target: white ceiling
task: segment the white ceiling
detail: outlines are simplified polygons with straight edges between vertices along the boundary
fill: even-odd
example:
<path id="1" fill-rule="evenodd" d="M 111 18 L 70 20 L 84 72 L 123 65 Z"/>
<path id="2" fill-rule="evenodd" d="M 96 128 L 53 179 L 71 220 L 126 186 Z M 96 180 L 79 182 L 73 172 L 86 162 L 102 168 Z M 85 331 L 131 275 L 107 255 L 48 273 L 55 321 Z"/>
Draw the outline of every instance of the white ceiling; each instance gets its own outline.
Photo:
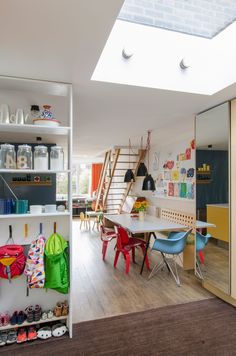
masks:
<path id="1" fill-rule="evenodd" d="M 0 16 L 0 74 L 70 82 L 75 85 L 75 101 L 76 105 L 74 129 L 74 155 L 79 156 L 93 156 L 114 145 L 126 145 L 130 136 L 135 139 L 149 129 L 155 129 L 159 132 L 163 132 L 164 128 L 173 127 L 173 123 L 193 119 L 195 114 L 235 96 L 236 90 L 236 84 L 212 96 L 197 95 L 184 93 L 96 82 L 90 79 L 122 4 L 123 0 L 101 0 L 97 1 L 87 0 L 20 0 L 2 0 Z M 159 139 L 166 142 L 169 138 L 162 135 Z"/>

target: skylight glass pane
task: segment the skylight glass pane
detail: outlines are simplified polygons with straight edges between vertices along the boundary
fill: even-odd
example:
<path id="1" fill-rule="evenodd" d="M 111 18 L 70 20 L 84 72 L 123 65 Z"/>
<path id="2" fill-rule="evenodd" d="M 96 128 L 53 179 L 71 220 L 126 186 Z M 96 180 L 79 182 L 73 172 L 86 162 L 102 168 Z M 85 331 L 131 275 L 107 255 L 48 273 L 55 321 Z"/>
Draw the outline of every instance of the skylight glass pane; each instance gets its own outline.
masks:
<path id="1" fill-rule="evenodd" d="M 120 19 L 141 24 L 149 25 L 157 27 L 203 37 L 210 38 L 214 37 L 217 33 L 221 31 L 236 19 L 236 0 L 125 0 L 124 4 L 118 17 Z"/>

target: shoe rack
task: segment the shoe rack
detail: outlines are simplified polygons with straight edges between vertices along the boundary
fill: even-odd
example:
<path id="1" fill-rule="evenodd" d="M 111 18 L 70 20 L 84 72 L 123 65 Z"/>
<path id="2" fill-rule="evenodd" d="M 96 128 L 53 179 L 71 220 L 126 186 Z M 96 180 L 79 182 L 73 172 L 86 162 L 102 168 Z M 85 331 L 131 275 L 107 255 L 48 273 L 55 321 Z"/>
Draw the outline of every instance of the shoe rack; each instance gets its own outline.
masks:
<path id="1" fill-rule="evenodd" d="M 70 260 L 70 273 L 72 270 L 72 251 L 73 247 L 72 234 L 72 207 L 71 184 L 71 165 L 72 143 L 73 99 L 72 85 L 69 83 L 61 83 L 28 79 L 22 78 L 0 76 L 0 103 L 6 103 L 13 111 L 20 107 L 26 112 L 30 112 L 30 105 L 37 103 L 38 105 L 49 104 L 52 106 L 52 111 L 61 123 L 59 127 L 42 126 L 31 124 L 12 124 L 0 123 L 0 143 L 18 143 L 29 144 L 36 143 L 36 137 L 41 137 L 41 144 L 47 144 L 52 143 L 62 146 L 64 150 L 64 170 L 60 171 L 42 171 L 14 169 L 0 169 L 0 174 L 8 173 L 9 174 L 51 174 L 55 175 L 62 174 L 67 177 L 67 187 L 68 195 L 66 199 L 66 204 L 67 208 L 65 212 L 33 214 L 28 213 L 22 214 L 0 215 L 0 246 L 5 245 L 8 238 L 9 225 L 12 225 L 12 230 L 14 243 L 24 245 L 27 254 L 27 248 L 39 233 L 39 227 L 42 223 L 44 236 L 48 239 L 53 232 L 54 223 L 56 223 L 57 231 L 63 238 L 69 242 Z M 61 294 L 51 289 L 30 289 L 28 297 L 26 291 L 26 277 L 22 274 L 19 278 L 13 279 L 10 284 L 8 280 L 0 279 L 0 314 L 7 311 L 11 314 L 15 311 L 25 310 L 26 306 L 39 304 L 43 310 L 52 310 L 59 301 L 67 300 L 69 304 L 69 312 L 68 316 L 54 317 L 48 320 L 43 320 L 33 323 L 24 322 L 20 327 L 62 320 L 65 321 L 69 331 L 70 337 L 72 336 L 72 300 L 71 296 L 72 284 L 72 278 L 70 274 L 70 286 L 68 295 Z M 12 185 L 12 190 L 23 189 L 32 189 L 26 184 L 22 186 L 16 186 Z M 0 331 L 18 327 L 17 325 L 0 326 Z M 28 231 L 27 237 L 24 237 L 24 228 L 27 223 Z"/>

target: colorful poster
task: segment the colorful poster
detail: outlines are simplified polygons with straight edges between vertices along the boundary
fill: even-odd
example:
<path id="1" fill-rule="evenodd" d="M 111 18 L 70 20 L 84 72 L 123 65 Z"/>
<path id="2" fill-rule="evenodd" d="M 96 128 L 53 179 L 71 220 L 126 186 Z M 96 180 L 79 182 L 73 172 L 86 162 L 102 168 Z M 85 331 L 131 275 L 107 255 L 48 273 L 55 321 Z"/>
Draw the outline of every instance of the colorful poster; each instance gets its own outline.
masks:
<path id="1" fill-rule="evenodd" d="M 186 183 L 180 183 L 180 197 L 182 198 L 186 198 L 187 191 L 187 187 Z"/>
<path id="2" fill-rule="evenodd" d="M 190 160 L 191 158 L 191 148 L 187 148 L 185 153 L 186 159 L 186 160 Z"/>
<path id="3" fill-rule="evenodd" d="M 190 199 L 194 199 L 194 184 L 192 183 L 187 183 L 187 198 Z"/>
<path id="4" fill-rule="evenodd" d="M 171 173 L 171 180 L 174 181 L 179 181 L 179 171 L 177 170 L 173 170 Z"/>
<path id="5" fill-rule="evenodd" d="M 168 196 L 174 196 L 174 183 L 169 183 L 168 186 Z"/>
<path id="6" fill-rule="evenodd" d="M 179 197 L 180 195 L 180 183 L 174 183 L 174 197 Z"/>

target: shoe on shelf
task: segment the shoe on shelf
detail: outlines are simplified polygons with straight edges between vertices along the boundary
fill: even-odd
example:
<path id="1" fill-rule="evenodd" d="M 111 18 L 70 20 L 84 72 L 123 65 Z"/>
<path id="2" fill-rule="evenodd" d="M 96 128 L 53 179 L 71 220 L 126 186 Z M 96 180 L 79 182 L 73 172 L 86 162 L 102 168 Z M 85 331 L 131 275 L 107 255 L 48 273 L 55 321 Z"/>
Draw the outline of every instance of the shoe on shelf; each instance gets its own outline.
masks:
<path id="1" fill-rule="evenodd" d="M 19 325 L 23 324 L 27 317 L 25 313 L 22 311 L 21 310 L 18 314 L 17 319 L 17 324 Z"/>
<path id="2" fill-rule="evenodd" d="M 0 319 L 2 319 L 1 324 L 2 322 L 2 326 L 6 326 L 10 324 L 10 316 L 9 312 L 5 312 L 7 313 L 2 314 L 2 318 Z"/>
<path id="3" fill-rule="evenodd" d="M 27 333 L 25 328 L 21 328 L 18 330 L 17 339 L 17 343 L 22 343 L 27 341 Z"/>
<path id="4" fill-rule="evenodd" d="M 18 313 L 19 312 L 15 311 L 10 318 L 10 324 L 12 325 L 16 325 L 18 321 Z"/>
<path id="5" fill-rule="evenodd" d="M 34 310 L 33 306 L 28 306 L 25 310 L 27 318 L 27 322 L 32 323 L 34 320 Z"/>
<path id="6" fill-rule="evenodd" d="M 16 342 L 17 342 L 17 332 L 14 330 L 10 330 L 9 332 L 8 330 L 7 339 L 6 343 L 8 344 L 12 344 Z"/>
<path id="7" fill-rule="evenodd" d="M 34 321 L 39 321 L 41 319 L 42 311 L 41 306 L 37 305 L 35 305 L 34 310 Z"/>
<path id="8" fill-rule="evenodd" d="M 67 327 L 63 324 L 61 323 L 59 323 L 52 326 L 52 335 L 55 337 L 60 337 L 64 335 L 67 331 Z"/>
<path id="9" fill-rule="evenodd" d="M 43 312 L 41 316 L 41 320 L 47 320 L 48 318 L 48 316 L 47 312 Z"/>
<path id="10" fill-rule="evenodd" d="M 37 337 L 41 339 L 47 339 L 51 337 L 52 337 L 52 331 L 50 327 L 49 326 L 45 326 L 45 327 L 40 328 L 37 333 Z"/>
<path id="11" fill-rule="evenodd" d="M 0 331 L 0 346 L 2 346 L 6 345 L 7 341 L 7 339 L 8 335 L 6 331 L 2 331 L 1 333 Z"/>
<path id="12" fill-rule="evenodd" d="M 69 313 L 69 306 L 67 301 L 65 300 L 62 304 L 62 316 L 67 316 Z"/>
<path id="13" fill-rule="evenodd" d="M 52 319 L 54 316 L 54 314 L 52 310 L 49 310 L 47 313 L 47 317 L 48 319 Z"/>
<path id="14" fill-rule="evenodd" d="M 57 317 L 61 317 L 62 315 L 62 310 L 63 308 L 62 303 L 58 302 L 55 308 L 54 309 L 54 315 Z"/>
<path id="15" fill-rule="evenodd" d="M 30 326 L 28 330 L 28 341 L 31 341 L 37 339 L 37 332 L 35 327 L 34 326 Z"/>

